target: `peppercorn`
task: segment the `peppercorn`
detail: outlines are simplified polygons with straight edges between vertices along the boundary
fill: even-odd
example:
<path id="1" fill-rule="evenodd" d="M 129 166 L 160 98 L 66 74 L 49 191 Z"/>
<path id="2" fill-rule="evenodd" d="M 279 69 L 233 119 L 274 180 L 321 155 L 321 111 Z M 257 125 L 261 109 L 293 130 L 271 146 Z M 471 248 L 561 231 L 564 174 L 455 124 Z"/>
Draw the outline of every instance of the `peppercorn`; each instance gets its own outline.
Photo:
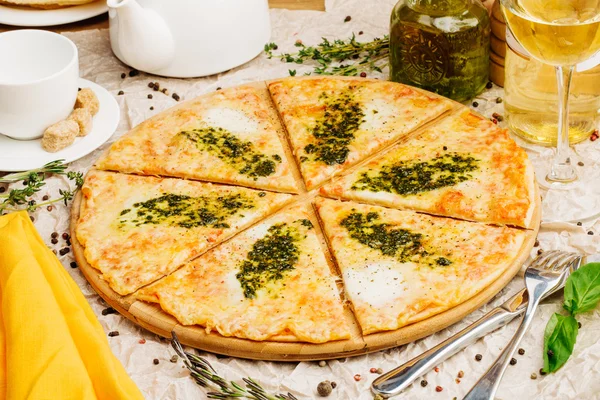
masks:
<path id="1" fill-rule="evenodd" d="M 344 22 L 348 22 L 351 21 L 351 16 L 346 16 L 344 20 Z"/>
<path id="2" fill-rule="evenodd" d="M 112 331 L 110 332 L 109 332 L 108 336 L 111 337 L 119 336 L 119 332 L 117 331 Z"/>
<path id="3" fill-rule="evenodd" d="M 458 373 L 458 378 L 463 378 L 464 376 L 464 371 L 460 370 Z"/>
<path id="4" fill-rule="evenodd" d="M 333 381 L 332 380 L 331 385 L 334 390 L 336 388 L 337 384 L 335 381 Z"/>
<path id="5" fill-rule="evenodd" d="M 517 364 L 517 360 L 515 358 L 511 358 L 510 363 L 510 365 L 515 365 Z"/>
<path id="6" fill-rule="evenodd" d="M 581 161 L 578 162 L 578 166 L 584 167 L 582 166 L 586 165 Z"/>
<path id="7" fill-rule="evenodd" d="M 581 322 L 578 322 L 578 328 L 580 329 L 582 326 Z"/>
<path id="8" fill-rule="evenodd" d="M 459 378 L 455 378 L 455 382 L 456 384 L 460 384 L 461 380 Z"/>
<path id="9" fill-rule="evenodd" d="M 547 374 L 546 373 L 543 369 L 544 368 L 540 368 L 539 373 L 539 374 L 543 376 Z"/>
<path id="10" fill-rule="evenodd" d="M 154 365 L 158 365 L 159 364 L 159 360 L 155 358 L 153 361 Z"/>
<path id="11" fill-rule="evenodd" d="M 154 106 L 152 106 L 148 109 L 153 110 L 154 110 Z"/>
<path id="12" fill-rule="evenodd" d="M 327 381 L 320 382 L 317 387 L 317 391 L 320 397 L 325 397 L 329 396 L 332 392 L 333 387 L 332 386 L 330 382 L 326 380 Z"/>
<path id="13" fill-rule="evenodd" d="M 502 120 L 503 122 L 503 116 L 497 113 L 493 113 L 492 115 L 496 120 L 501 122 Z"/>
<path id="14" fill-rule="evenodd" d="M 217 87 L 216 90 L 218 91 L 222 89 L 221 87 Z"/>
<path id="15" fill-rule="evenodd" d="M 109 307 L 102 310 L 102 315 L 105 316 L 111 314 L 115 314 L 116 312 L 115 308 Z"/>
<path id="16" fill-rule="evenodd" d="M 145 344 L 146 342 L 146 340 L 142 338 L 143 339 L 141 339 L 137 342 L 140 344 Z"/>
<path id="17" fill-rule="evenodd" d="M 495 118 L 491 118 L 491 122 L 495 124 L 499 123 L 497 122 L 499 121 Z"/>
<path id="18" fill-rule="evenodd" d="M 590 140 L 593 141 L 597 140 L 599 136 L 598 135 L 598 131 L 596 131 L 598 130 L 594 131 L 590 137 Z"/>
<path id="19" fill-rule="evenodd" d="M 589 235 L 593 235 L 594 234 L 593 231 L 588 231 L 587 234 Z"/>
<path id="20" fill-rule="evenodd" d="M 32 222 L 36 221 L 34 220 L 36 219 L 32 216 L 30 216 L 31 223 Z"/>
<path id="21" fill-rule="evenodd" d="M 323 367 L 327 366 L 327 365 L 326 361 L 322 360 L 323 361 L 319 361 L 318 365 L 320 366 L 318 367 Z"/>
<path id="22" fill-rule="evenodd" d="M 172 363 L 177 363 L 178 359 L 178 355 L 173 355 L 170 359 L 169 361 Z"/>
<path id="23" fill-rule="evenodd" d="M 539 244 L 539 240 L 536 239 L 534 245 L 534 247 L 539 247 L 540 243 Z"/>
<path id="24" fill-rule="evenodd" d="M 360 35 L 363 35 L 364 32 L 361 30 L 361 32 L 360 30 L 358 34 Z"/>
<path id="25" fill-rule="evenodd" d="M 53 210 L 53 206 L 50 205 L 46 207 L 47 211 L 51 212 Z"/>
<path id="26" fill-rule="evenodd" d="M 548 357 L 550 358 L 554 357 L 554 353 L 550 348 L 547 352 Z"/>
<path id="27" fill-rule="evenodd" d="M 58 239 L 56 238 L 52 238 L 51 241 L 52 244 L 56 244 L 58 243 Z"/>
<path id="28" fill-rule="evenodd" d="M 177 101 L 181 100 L 180 99 L 180 97 L 177 93 L 173 93 L 172 96 L 173 99 Z"/>
<path id="29" fill-rule="evenodd" d="M 148 94 L 147 97 L 148 99 L 152 99 L 153 97 L 153 95 L 152 94 Z"/>
<path id="30" fill-rule="evenodd" d="M 44 195 L 42 198 L 43 201 L 45 201 L 49 199 L 49 196 L 48 195 Z"/>
<path id="31" fill-rule="evenodd" d="M 475 101 L 472 103 L 472 105 L 475 109 L 476 108 L 479 106 L 479 103 Z"/>
<path id="32" fill-rule="evenodd" d="M 361 375 L 359 374 L 355 374 L 354 376 L 354 380 L 356 381 L 360 381 L 361 379 Z"/>
<path id="33" fill-rule="evenodd" d="M 482 359 L 482 355 L 480 354 L 476 354 L 475 359 L 477 361 L 481 361 Z"/>
<path id="34" fill-rule="evenodd" d="M 383 373 L 383 369 L 381 368 L 377 368 L 375 372 L 378 374 L 382 374 Z"/>
<path id="35" fill-rule="evenodd" d="M 445 151 L 449 148 L 447 146 L 443 146 L 443 150 Z"/>
<path id="36" fill-rule="evenodd" d="M 541 250 L 540 248 L 537 252 L 537 254 L 538 256 L 542 254 L 543 252 L 542 248 Z"/>
<path id="37" fill-rule="evenodd" d="M 158 82 L 156 82 L 153 87 L 154 92 L 155 91 L 159 91 L 160 90 L 160 86 Z"/>
<path id="38" fill-rule="evenodd" d="M 443 390 L 444 389 L 440 386 L 436 386 L 436 389 L 435 387 L 436 392 L 442 392 Z"/>
<path id="39" fill-rule="evenodd" d="M 150 88 L 154 88 L 154 81 L 153 83 L 152 81 L 148 83 L 148 87 Z"/>
<path id="40" fill-rule="evenodd" d="M 577 226 L 582 226 L 582 222 L 577 222 Z"/>
<path id="41" fill-rule="evenodd" d="M 366 72 L 361 72 L 360 76 L 364 78 L 367 76 Z"/>
<path id="42" fill-rule="evenodd" d="M 69 253 L 70 251 L 69 247 L 66 247 L 62 249 L 59 251 L 59 253 L 62 257 L 63 256 Z"/>
<path id="43" fill-rule="evenodd" d="M 125 74 L 127 73 L 122 73 L 121 76 L 122 79 L 125 79 L 127 75 Z"/>
<path id="44" fill-rule="evenodd" d="M 439 369 L 440 371 L 439 367 L 436 366 L 434 369 L 435 372 L 438 373 L 439 373 Z"/>
<path id="45" fill-rule="evenodd" d="M 374 368 L 370 368 L 370 373 L 376 373 L 377 369 L 373 367 Z"/>
<path id="46" fill-rule="evenodd" d="M 496 103 L 498 103 L 498 104 L 503 102 L 503 99 L 501 97 L 497 97 L 496 99 Z"/>
<path id="47" fill-rule="evenodd" d="M 1 188 L 0 186 L 0 193 L 4 193 L 6 191 L 6 187 L 2 186 Z"/>
<path id="48" fill-rule="evenodd" d="M 129 76 L 132 77 L 139 75 L 139 71 L 135 69 L 134 69 L 129 72 Z"/>
<path id="49" fill-rule="evenodd" d="M 65 233 L 62 234 L 63 241 L 64 240 L 68 240 L 70 238 L 69 234 L 65 232 Z"/>
<path id="50" fill-rule="evenodd" d="M 429 383 L 425 380 L 421 380 L 420 384 L 421 384 L 422 387 L 426 387 L 428 384 Z"/>
<path id="51" fill-rule="evenodd" d="M 518 354 L 520 355 L 524 355 L 525 354 L 525 350 L 523 348 L 519 348 L 518 350 Z"/>
<path id="52" fill-rule="evenodd" d="M 168 94 L 168 90 L 165 88 L 164 88 L 160 91 L 164 94 L 167 95 Z"/>
<path id="53" fill-rule="evenodd" d="M 71 269 L 72 267 L 73 269 L 78 267 L 77 263 L 75 262 L 71 262 L 70 265 Z"/>
<path id="54" fill-rule="evenodd" d="M 535 373 L 533 373 L 530 375 L 530 379 L 534 380 L 537 379 L 537 374 Z"/>
<path id="55" fill-rule="evenodd" d="M 118 93 L 118 95 L 123 95 L 124 93 L 121 89 Z"/>
<path id="56" fill-rule="evenodd" d="M 53 232 L 51 235 L 51 238 L 56 238 L 60 235 L 56 232 Z"/>
<path id="57" fill-rule="evenodd" d="M 486 83 L 486 88 L 489 89 L 491 89 L 493 87 L 493 83 L 490 81 L 488 81 L 487 85 Z"/>

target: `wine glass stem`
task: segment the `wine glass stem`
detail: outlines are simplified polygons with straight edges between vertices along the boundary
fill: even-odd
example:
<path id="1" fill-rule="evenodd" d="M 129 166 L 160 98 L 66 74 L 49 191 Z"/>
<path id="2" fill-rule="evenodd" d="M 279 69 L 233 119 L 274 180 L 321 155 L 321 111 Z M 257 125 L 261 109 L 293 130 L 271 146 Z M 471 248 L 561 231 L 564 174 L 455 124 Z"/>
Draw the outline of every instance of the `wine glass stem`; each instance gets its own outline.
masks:
<path id="1" fill-rule="evenodd" d="M 556 66 L 556 72 L 558 91 L 559 121 L 558 125 L 557 148 L 556 154 L 550 171 L 546 178 L 550 182 L 564 183 L 571 182 L 577 179 L 576 171 L 571 164 L 569 141 L 569 127 L 568 102 L 572 77 L 574 66 Z"/>

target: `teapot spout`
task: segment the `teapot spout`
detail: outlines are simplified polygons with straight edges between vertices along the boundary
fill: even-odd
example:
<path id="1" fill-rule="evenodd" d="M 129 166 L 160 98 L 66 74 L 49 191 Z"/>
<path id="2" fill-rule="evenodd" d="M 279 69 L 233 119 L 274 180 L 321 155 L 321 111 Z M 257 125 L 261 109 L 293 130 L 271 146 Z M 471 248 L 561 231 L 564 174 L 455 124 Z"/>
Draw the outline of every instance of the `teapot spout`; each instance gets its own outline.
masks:
<path id="1" fill-rule="evenodd" d="M 116 54 L 127 64 L 134 68 L 149 72 L 156 71 L 166 67 L 174 60 L 175 46 L 172 34 L 166 23 L 160 15 L 153 10 L 143 8 L 136 0 L 107 0 L 111 25 L 111 43 Z M 116 39 L 112 34 L 113 29 L 116 34 Z M 117 42 L 118 50 L 114 47 Z"/>

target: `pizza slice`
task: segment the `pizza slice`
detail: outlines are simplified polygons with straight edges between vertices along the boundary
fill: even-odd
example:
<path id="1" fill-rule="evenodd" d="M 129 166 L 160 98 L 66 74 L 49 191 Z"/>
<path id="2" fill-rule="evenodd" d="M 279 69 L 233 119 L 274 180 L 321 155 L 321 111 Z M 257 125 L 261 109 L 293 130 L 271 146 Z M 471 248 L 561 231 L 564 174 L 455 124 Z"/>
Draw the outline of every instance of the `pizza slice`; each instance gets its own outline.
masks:
<path id="1" fill-rule="evenodd" d="M 281 192 L 297 192 L 296 183 L 280 138 L 284 131 L 273 108 L 267 91 L 250 85 L 223 90 L 189 101 L 159 114 L 140 124 L 115 142 L 96 164 L 96 168 L 136 174 L 178 177 L 245 186 Z"/>
<path id="2" fill-rule="evenodd" d="M 467 111 L 450 117 L 424 131 L 421 135 L 395 147 L 385 154 L 361 166 L 351 173 L 321 188 L 321 195 L 397 208 L 406 208 L 433 214 L 474 221 L 531 228 L 537 222 L 534 215 L 536 194 L 533 168 L 525 152 L 510 137 L 508 132 L 485 119 Z"/>
<path id="3" fill-rule="evenodd" d="M 481 291 L 495 280 L 511 265 L 529 232 L 518 228 L 500 227 L 421 214 L 412 211 L 387 209 L 382 207 L 319 198 L 317 207 L 327 237 L 342 274 L 346 297 L 350 302 L 364 334 L 397 329 L 440 313 L 467 300 Z"/>
<path id="4" fill-rule="evenodd" d="M 336 284 L 335 276 L 331 273 L 309 214 L 304 206 L 297 206 L 272 217 L 211 250 L 167 277 L 141 290 L 137 295 L 138 299 L 158 303 L 168 313 L 174 316 L 184 325 L 202 325 L 208 332 L 215 331 L 222 335 L 255 340 L 294 341 L 318 343 L 350 337 L 349 326 L 344 317 L 344 310 Z"/>
<path id="5" fill-rule="evenodd" d="M 397 83 L 359 78 L 345 79 L 327 78 L 289 78 L 269 83 L 269 89 L 289 135 L 294 153 L 299 163 L 302 175 L 309 190 L 316 187 L 338 172 L 352 165 L 392 143 L 423 124 L 439 116 L 453 107 L 452 102 L 436 95 Z"/>
<path id="6" fill-rule="evenodd" d="M 146 177 L 94 170 L 87 174 L 82 190 L 82 207 L 76 230 L 77 239 L 84 248 L 84 255 L 90 265 L 101 272 L 103 277 L 118 294 L 127 295 L 173 271 L 182 264 L 276 210 L 293 196 L 244 188 L 218 185 L 170 178 Z"/>

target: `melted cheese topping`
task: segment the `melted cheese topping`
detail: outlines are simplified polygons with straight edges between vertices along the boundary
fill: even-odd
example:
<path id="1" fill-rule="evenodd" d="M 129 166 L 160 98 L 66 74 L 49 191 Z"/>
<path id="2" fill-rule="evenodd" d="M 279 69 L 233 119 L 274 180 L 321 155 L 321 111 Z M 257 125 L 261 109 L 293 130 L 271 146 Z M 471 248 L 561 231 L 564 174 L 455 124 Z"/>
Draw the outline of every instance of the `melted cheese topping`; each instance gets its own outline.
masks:
<path id="1" fill-rule="evenodd" d="M 535 196 L 533 169 L 525 152 L 511 139 L 506 130 L 501 129 L 491 122 L 467 112 L 446 119 L 425 131 L 419 136 L 394 148 L 382 156 L 333 183 L 321 188 L 321 193 L 330 197 L 353 200 L 396 208 L 404 208 L 427 212 L 433 214 L 475 221 L 506 225 L 513 225 L 530 228 L 532 222 L 535 205 Z M 365 188 L 355 186 L 365 174 L 369 177 L 377 177 L 384 167 L 404 162 L 408 164 L 422 162 L 427 162 L 447 154 L 457 154 L 476 158 L 477 171 L 468 172 L 468 179 L 453 185 L 414 194 L 402 194 L 380 190 L 373 191 Z"/>
<path id="2" fill-rule="evenodd" d="M 345 291 L 364 334 L 396 329 L 442 312 L 471 298 L 499 277 L 515 258 L 528 232 L 514 228 L 489 226 L 477 223 L 430 216 L 408 211 L 395 210 L 349 202 L 320 199 L 317 205 L 331 247 L 343 275 Z M 377 248 L 377 242 L 371 248 L 353 237 L 342 221 L 353 213 L 376 213 L 381 223 L 386 225 L 388 231 L 402 229 L 422 235 L 421 247 L 427 252 L 422 256 L 414 257 L 409 261 L 401 261 L 399 257 L 384 253 Z M 429 257 L 443 257 L 450 262 L 445 265 L 431 264 Z"/>
<path id="3" fill-rule="evenodd" d="M 85 257 L 91 266 L 101 271 L 103 277 L 118 294 L 125 295 L 171 272 L 188 260 L 204 252 L 208 248 L 262 218 L 291 198 L 291 195 L 270 193 L 244 188 L 215 185 L 177 179 L 145 177 L 93 170 L 88 173 L 82 190 L 83 204 L 76 231 L 78 241 L 85 247 Z M 189 228 L 181 225 L 165 223 L 141 223 L 137 226 L 128 220 L 134 218 L 144 222 L 143 217 L 130 217 L 134 213 L 135 204 L 158 198 L 166 193 L 195 197 L 217 198 L 221 196 L 239 195 L 255 206 L 248 209 L 241 209 L 227 215 L 223 221 L 227 226 L 211 224 Z"/>
<path id="4" fill-rule="evenodd" d="M 440 97 L 425 94 L 415 89 L 397 83 L 376 81 L 363 79 L 350 79 L 346 80 L 323 78 L 314 79 L 283 79 L 270 84 L 269 89 L 279 112 L 282 117 L 293 145 L 294 153 L 298 159 L 303 177 L 309 190 L 319 185 L 339 171 L 360 161 L 385 146 L 399 139 L 426 122 L 437 117 L 452 107 L 452 103 Z M 347 93 L 351 94 L 353 99 L 359 103 L 364 117 L 348 148 L 349 152 L 343 164 L 328 165 L 324 162 L 312 160 L 305 147 L 316 141 L 311 131 L 326 110 L 322 100 L 323 93 L 334 99 Z"/>
<path id="5" fill-rule="evenodd" d="M 158 302 L 165 311 L 175 316 L 182 324 L 189 325 L 197 324 L 205 327 L 207 332 L 216 331 L 221 335 L 258 340 L 265 340 L 282 335 L 292 336 L 295 340 L 318 343 L 350 337 L 348 324 L 343 317 L 343 308 L 334 278 L 330 271 L 314 229 L 302 224 L 300 220 L 310 218 L 304 207 L 296 207 L 277 215 L 240 234 L 233 239 L 208 252 L 166 278 L 140 291 L 139 298 Z M 298 259 L 292 270 L 285 271 L 280 279 L 271 282 L 256 292 L 255 298 L 247 298 L 236 276 L 240 271 L 240 264 L 245 260 L 257 241 L 266 237 L 270 228 L 279 224 L 292 228 L 299 234 L 295 244 L 298 249 Z"/>
<path id="6" fill-rule="evenodd" d="M 297 188 L 278 133 L 281 128 L 279 121 L 270 108 L 268 100 L 263 98 L 264 93 L 253 87 L 247 86 L 223 90 L 184 103 L 159 114 L 137 126 L 114 143 L 109 150 L 95 165 L 98 169 L 140 174 L 168 176 L 206 180 L 278 191 L 297 192 Z M 183 140 L 177 135 L 185 130 L 210 129 L 224 129 L 243 141 L 250 142 L 254 152 L 270 159 L 276 158 L 274 172 L 266 176 L 250 176 L 241 172 L 241 166 L 202 148 L 193 142 Z"/>

